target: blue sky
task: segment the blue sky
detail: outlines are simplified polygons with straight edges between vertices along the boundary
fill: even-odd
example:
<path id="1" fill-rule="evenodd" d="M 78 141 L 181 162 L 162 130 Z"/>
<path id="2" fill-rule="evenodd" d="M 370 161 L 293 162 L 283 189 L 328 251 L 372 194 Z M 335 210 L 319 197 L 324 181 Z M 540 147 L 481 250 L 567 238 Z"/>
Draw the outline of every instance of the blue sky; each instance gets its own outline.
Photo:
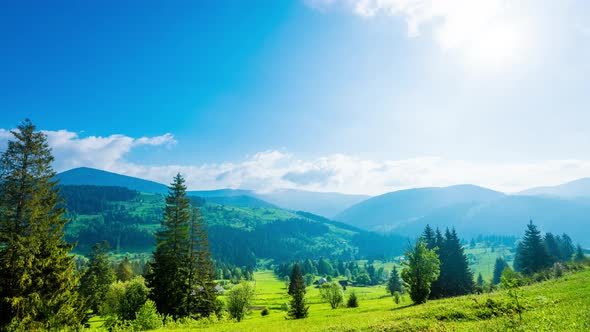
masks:
<path id="1" fill-rule="evenodd" d="M 472 183 L 512 192 L 536 185 L 550 185 L 590 175 L 590 94 L 590 5 L 587 1 L 423 0 L 310 0 L 302 1 L 22 1 L 2 4 L 0 17 L 0 141 L 10 137 L 7 131 L 27 116 L 48 133 L 57 158 L 56 169 L 90 166 L 166 182 L 177 170 L 186 174 L 193 189 L 228 187 L 268 190 L 286 187 L 313 190 L 376 194 L 407 187 Z"/>

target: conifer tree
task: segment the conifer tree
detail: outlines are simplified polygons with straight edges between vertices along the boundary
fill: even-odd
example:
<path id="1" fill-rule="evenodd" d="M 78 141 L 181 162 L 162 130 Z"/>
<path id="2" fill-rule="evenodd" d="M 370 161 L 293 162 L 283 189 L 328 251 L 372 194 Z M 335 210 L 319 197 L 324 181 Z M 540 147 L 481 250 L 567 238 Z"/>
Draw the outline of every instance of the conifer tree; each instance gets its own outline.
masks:
<path id="1" fill-rule="evenodd" d="M 541 237 L 541 233 L 533 223 L 531 219 L 528 225 L 523 240 L 518 244 L 514 262 L 515 270 L 524 274 L 529 275 L 549 267 L 552 263 L 549 255 Z"/>
<path id="2" fill-rule="evenodd" d="M 388 281 L 387 288 L 387 289 L 392 296 L 395 292 L 402 292 L 402 285 L 398 271 L 396 266 L 394 265 L 392 272 Z"/>
<path id="3" fill-rule="evenodd" d="M 190 243 L 188 261 L 186 266 L 188 267 L 188 283 L 189 287 L 187 291 L 187 311 L 191 314 L 195 314 L 199 317 L 207 317 L 211 314 L 217 311 L 217 295 L 214 290 L 215 284 L 215 268 L 211 257 L 206 226 L 198 208 L 194 208 L 193 211 L 190 226 Z"/>
<path id="4" fill-rule="evenodd" d="M 434 249 L 437 245 L 436 241 L 436 236 L 435 231 L 431 228 L 429 224 L 427 224 L 423 233 L 421 237 L 428 249 Z"/>
<path id="5" fill-rule="evenodd" d="M 88 268 L 83 275 L 80 282 L 80 292 L 86 299 L 88 307 L 95 313 L 98 313 L 100 305 L 103 303 L 110 286 L 115 280 L 115 274 L 107 254 L 108 244 L 105 240 L 102 244 L 98 243 L 93 246 L 90 256 Z"/>
<path id="6" fill-rule="evenodd" d="M 75 289 L 79 280 L 75 268 L 74 257 L 69 254 L 73 246 L 64 241 L 64 227 L 67 221 L 64 217 L 64 201 L 59 196 L 59 191 L 52 166 L 53 158 L 45 134 L 37 130 L 28 118 L 13 131 L 14 140 L 10 140 L 0 159 L 0 329 L 6 328 L 20 330 L 54 330 L 79 324 L 83 317 L 82 304 Z"/>
<path id="7" fill-rule="evenodd" d="M 300 319 L 308 317 L 308 312 L 309 306 L 306 305 L 305 294 L 306 290 L 304 281 L 299 264 L 296 263 L 293 267 L 290 280 L 292 281 L 288 289 L 292 290 L 292 296 L 291 305 L 288 313 L 290 318 L 296 319 Z"/>
<path id="8" fill-rule="evenodd" d="M 156 234 L 156 249 L 153 255 L 153 260 L 150 264 L 150 273 L 146 275 L 147 286 L 151 288 L 150 298 L 155 302 L 159 312 L 164 315 L 170 315 L 175 319 L 188 315 L 186 302 L 187 298 L 186 293 L 189 286 L 186 276 L 186 264 L 188 260 L 190 241 L 189 230 L 191 217 L 190 212 L 190 200 L 186 196 L 185 179 L 178 173 L 169 187 L 169 192 L 166 198 L 166 205 L 164 211 L 164 217 L 161 223 L 161 229 Z"/>
<path id="9" fill-rule="evenodd" d="M 574 261 L 577 262 L 582 262 L 586 260 L 587 259 L 585 255 L 581 246 L 581 245 L 578 244 L 576 252 L 573 258 Z"/>
<path id="10" fill-rule="evenodd" d="M 508 265 L 505 260 L 501 257 L 497 257 L 496 261 L 495 262 L 492 281 L 492 284 L 495 285 L 499 284 L 501 281 L 501 277 L 503 272 L 508 266 Z"/>
<path id="11" fill-rule="evenodd" d="M 555 236 L 551 233 L 546 233 L 543 240 L 548 253 L 552 263 L 560 260 L 561 258 L 561 252 L 560 250 L 558 241 Z"/>
<path id="12" fill-rule="evenodd" d="M 483 287 L 484 283 L 483 277 L 481 273 L 482 272 L 478 273 L 477 282 L 477 286 L 482 287 Z"/>
<path id="13" fill-rule="evenodd" d="M 572 257 L 573 256 L 575 251 L 575 247 L 572 240 L 571 239 L 568 235 L 564 233 L 560 238 L 559 244 L 560 254 L 560 260 L 563 261 L 569 261 Z"/>

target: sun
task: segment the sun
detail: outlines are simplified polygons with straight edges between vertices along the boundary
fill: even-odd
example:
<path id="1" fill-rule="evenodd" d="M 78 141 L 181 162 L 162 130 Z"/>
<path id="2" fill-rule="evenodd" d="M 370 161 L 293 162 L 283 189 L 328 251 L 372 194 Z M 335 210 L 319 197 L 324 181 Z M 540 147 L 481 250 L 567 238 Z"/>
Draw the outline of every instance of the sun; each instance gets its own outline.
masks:
<path id="1" fill-rule="evenodd" d="M 468 66 L 480 69 L 500 69 L 517 65 L 520 61 L 524 60 L 527 46 L 527 40 L 524 28 L 511 24 L 497 24 L 499 25 L 489 26 L 463 45 L 462 50 L 465 62 Z"/>

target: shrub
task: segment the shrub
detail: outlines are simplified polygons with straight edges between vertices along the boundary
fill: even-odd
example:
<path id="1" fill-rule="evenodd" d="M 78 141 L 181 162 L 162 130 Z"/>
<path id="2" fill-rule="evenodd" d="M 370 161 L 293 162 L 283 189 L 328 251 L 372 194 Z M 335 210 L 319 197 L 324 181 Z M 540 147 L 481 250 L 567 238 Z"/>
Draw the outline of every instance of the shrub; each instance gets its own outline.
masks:
<path id="1" fill-rule="evenodd" d="M 268 308 L 264 308 L 261 312 L 261 316 L 265 316 L 269 315 L 270 312 L 269 312 Z"/>
<path id="2" fill-rule="evenodd" d="M 323 299 L 329 303 L 332 309 L 335 309 L 343 303 L 344 297 L 342 288 L 339 283 L 333 282 L 323 284 L 320 288 L 320 294 Z"/>
<path id="3" fill-rule="evenodd" d="M 235 318 L 238 322 L 242 320 L 248 310 L 251 301 L 254 296 L 254 289 L 248 281 L 242 281 L 239 285 L 233 287 L 227 298 L 227 309 L 229 313 L 231 318 Z"/>
<path id="4" fill-rule="evenodd" d="M 347 303 L 347 307 L 351 308 L 355 308 L 359 306 L 358 299 L 354 291 L 352 291 L 349 296 Z"/>
<path id="5" fill-rule="evenodd" d="M 401 302 L 401 293 L 399 291 L 395 291 L 393 295 L 394 301 L 397 305 L 398 304 Z"/>
<path id="6" fill-rule="evenodd" d="M 281 306 L 281 310 L 283 311 L 287 311 L 286 312 L 290 310 L 290 305 L 287 303 L 283 303 Z"/>
<path id="7" fill-rule="evenodd" d="M 147 300 L 136 313 L 136 318 L 133 324 L 134 329 L 142 331 L 145 330 L 157 329 L 163 326 L 163 321 L 161 315 L 157 311 L 155 303 L 151 300 Z"/>

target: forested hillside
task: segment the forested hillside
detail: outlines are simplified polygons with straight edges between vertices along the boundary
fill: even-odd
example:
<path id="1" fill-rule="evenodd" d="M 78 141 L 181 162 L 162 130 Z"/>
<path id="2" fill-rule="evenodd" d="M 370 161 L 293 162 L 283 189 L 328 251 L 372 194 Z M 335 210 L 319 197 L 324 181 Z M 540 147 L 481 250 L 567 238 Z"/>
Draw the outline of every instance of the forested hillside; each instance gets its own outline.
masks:
<path id="1" fill-rule="evenodd" d="M 256 259 L 271 259 L 282 262 L 296 259 L 324 257 L 349 260 L 363 258 L 393 257 L 402 254 L 408 241 L 404 238 L 394 235 L 381 235 L 365 231 L 306 212 L 292 212 L 273 207 L 255 207 L 222 205 L 200 197 L 191 197 L 191 204 L 199 206 L 208 228 L 212 254 L 217 261 L 235 264 L 241 266 L 256 265 Z M 157 194 L 148 194 L 120 187 L 82 186 L 62 186 L 61 193 L 66 200 L 70 221 L 65 228 L 68 241 L 79 243 L 75 250 L 87 253 L 94 244 L 106 240 L 114 250 L 121 253 L 128 252 L 152 252 L 154 243 L 153 232 L 159 228 L 164 202 L 164 196 Z M 226 203 L 232 203 L 231 199 Z"/>

